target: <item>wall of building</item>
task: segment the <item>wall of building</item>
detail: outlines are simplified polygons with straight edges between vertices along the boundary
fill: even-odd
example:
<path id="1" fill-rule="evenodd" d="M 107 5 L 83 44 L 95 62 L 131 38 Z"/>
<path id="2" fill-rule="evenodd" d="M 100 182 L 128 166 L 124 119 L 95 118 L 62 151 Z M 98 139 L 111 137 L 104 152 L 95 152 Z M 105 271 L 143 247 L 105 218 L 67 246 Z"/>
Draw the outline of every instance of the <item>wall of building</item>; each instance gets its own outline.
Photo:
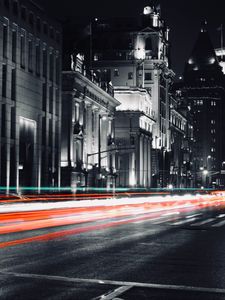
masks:
<path id="1" fill-rule="evenodd" d="M 60 147 L 61 99 L 61 27 L 44 14 L 40 8 L 29 1 L 2 1 L 0 10 L 0 93 L 1 155 L 1 186 L 14 187 L 18 190 L 20 186 L 33 186 L 38 188 L 42 186 L 58 186 L 60 179 L 59 165 Z"/>

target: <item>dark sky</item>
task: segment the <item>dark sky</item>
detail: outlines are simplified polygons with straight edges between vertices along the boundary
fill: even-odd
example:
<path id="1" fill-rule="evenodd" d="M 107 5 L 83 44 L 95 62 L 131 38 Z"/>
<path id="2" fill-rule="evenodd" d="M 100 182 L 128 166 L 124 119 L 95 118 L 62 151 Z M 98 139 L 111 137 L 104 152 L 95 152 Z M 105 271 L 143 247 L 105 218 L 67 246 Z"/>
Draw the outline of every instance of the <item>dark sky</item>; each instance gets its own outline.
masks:
<path id="1" fill-rule="evenodd" d="M 184 64 L 190 54 L 200 29 L 201 22 L 206 19 L 208 22 L 208 27 L 212 41 L 215 47 L 219 47 L 220 43 L 220 34 L 217 28 L 223 23 L 225 31 L 225 0 L 185 0 L 163 0 L 159 1 L 155 0 L 161 4 L 162 15 L 171 30 L 170 33 L 171 50 L 172 58 L 172 67 L 179 77 L 183 71 Z M 111 16 L 134 16 L 141 13 L 144 6 L 149 5 L 152 1 L 140 0 L 63 0 L 38 0 L 42 1 L 52 15 L 59 19 L 65 20 L 68 18 L 72 20 L 79 19 L 88 19 L 92 17 Z"/>

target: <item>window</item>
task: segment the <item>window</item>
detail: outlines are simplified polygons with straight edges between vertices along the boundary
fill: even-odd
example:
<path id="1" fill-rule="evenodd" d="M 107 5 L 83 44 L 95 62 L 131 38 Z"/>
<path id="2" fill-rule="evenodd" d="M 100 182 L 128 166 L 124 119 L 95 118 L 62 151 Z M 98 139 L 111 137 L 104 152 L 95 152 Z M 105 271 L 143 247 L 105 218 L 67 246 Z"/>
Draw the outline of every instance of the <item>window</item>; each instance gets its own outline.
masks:
<path id="1" fill-rule="evenodd" d="M 1 136 L 4 137 L 6 136 L 6 104 L 2 104 L 2 112 L 1 117 L 2 115 L 1 124 Z"/>
<path id="2" fill-rule="evenodd" d="M 54 59 L 53 52 L 50 52 L 49 57 L 49 78 L 52 82 L 53 80 L 54 66 Z"/>
<path id="3" fill-rule="evenodd" d="M 46 79 L 47 75 L 47 50 L 45 47 L 43 50 L 43 77 L 45 77 Z"/>
<path id="4" fill-rule="evenodd" d="M 41 22 L 40 17 L 37 17 L 36 24 L 36 28 L 39 33 L 41 30 Z"/>
<path id="5" fill-rule="evenodd" d="M 44 23 L 43 28 L 44 34 L 48 35 L 46 34 L 48 34 L 48 27 L 47 23 Z"/>
<path id="6" fill-rule="evenodd" d="M 25 38 L 26 34 L 25 30 L 22 29 L 21 31 L 20 42 L 20 63 L 22 68 L 25 68 Z"/>
<path id="7" fill-rule="evenodd" d="M 24 21 L 26 21 L 26 15 L 27 15 L 26 11 L 26 7 L 22 6 L 21 9 L 21 16 Z"/>
<path id="8" fill-rule="evenodd" d="M 9 8 L 9 0 L 4 0 L 4 5 L 8 10 Z"/>
<path id="9" fill-rule="evenodd" d="M 53 92 L 53 86 L 50 86 L 49 89 L 49 113 L 53 113 L 53 103 L 54 99 Z"/>
<path id="10" fill-rule="evenodd" d="M 15 62 L 16 62 L 17 45 L 17 30 L 13 29 L 12 34 L 12 61 Z"/>
<path id="11" fill-rule="evenodd" d="M 14 139 L 15 138 L 16 126 L 16 120 L 15 107 L 12 107 L 11 110 L 11 134 L 10 132 L 11 139 Z"/>
<path id="12" fill-rule="evenodd" d="M 197 105 L 203 105 L 203 100 L 197 100 Z"/>
<path id="13" fill-rule="evenodd" d="M 28 43 L 28 69 L 31 73 L 33 69 L 33 60 L 32 62 L 33 58 L 33 52 L 32 54 L 33 50 L 33 43 L 32 38 L 29 38 Z"/>
<path id="14" fill-rule="evenodd" d="M 56 59 L 56 64 L 55 65 L 56 69 L 55 73 L 56 72 L 55 76 L 56 80 L 56 85 L 57 83 L 59 86 L 60 81 L 60 63 L 59 54 L 57 54 Z"/>
<path id="15" fill-rule="evenodd" d="M 119 70 L 118 69 L 114 69 L 114 77 L 118 77 L 119 75 Z"/>
<path id="16" fill-rule="evenodd" d="M 49 147 L 52 147 L 53 137 L 53 120 L 51 119 L 49 119 Z"/>
<path id="17" fill-rule="evenodd" d="M 16 17 L 18 14 L 18 5 L 17 1 L 13 1 L 13 13 Z"/>
<path id="18" fill-rule="evenodd" d="M 47 101 L 47 87 L 46 83 L 43 83 L 42 86 L 42 110 L 45 111 L 46 111 Z"/>
<path id="19" fill-rule="evenodd" d="M 46 145 L 46 117 L 43 116 L 42 119 L 42 145 Z"/>
<path id="20" fill-rule="evenodd" d="M 213 124 L 215 124 L 215 120 L 211 120 L 211 124 L 215 125 Z"/>
<path id="21" fill-rule="evenodd" d="M 29 23 L 31 26 L 32 28 L 34 24 L 34 16 L 33 12 L 30 12 L 29 15 Z"/>
<path id="22" fill-rule="evenodd" d="M 60 34 L 57 30 L 56 35 L 56 42 L 59 43 L 60 43 Z"/>
<path id="23" fill-rule="evenodd" d="M 3 24 L 3 57 L 6 58 L 7 58 L 8 42 L 8 26 L 7 24 Z"/>
<path id="24" fill-rule="evenodd" d="M 15 101 L 16 99 L 16 69 L 12 69 L 11 78 L 11 99 Z"/>
<path id="25" fill-rule="evenodd" d="M 50 27 L 50 36 L 53 40 L 54 38 L 54 31 L 53 27 Z"/>
<path id="26" fill-rule="evenodd" d="M 148 81 L 152 80 L 152 74 L 149 72 L 145 72 L 145 80 Z"/>
<path id="27" fill-rule="evenodd" d="M 133 72 L 129 72 L 128 74 L 128 78 L 129 80 L 133 79 Z"/>
<path id="28" fill-rule="evenodd" d="M 56 88 L 56 97 L 55 102 L 56 104 L 55 113 L 58 117 L 60 113 L 60 95 L 59 90 L 60 89 Z"/>
<path id="29" fill-rule="evenodd" d="M 40 73 L 40 42 L 38 39 L 36 42 L 36 47 L 35 51 L 36 53 L 35 52 L 36 56 L 35 54 L 36 62 L 36 73 L 39 77 Z"/>
<path id="30" fill-rule="evenodd" d="M 7 91 L 7 67 L 4 63 L 2 66 L 2 96 L 5 97 L 6 97 Z"/>
<path id="31" fill-rule="evenodd" d="M 216 101 L 211 101 L 211 106 L 216 106 Z"/>

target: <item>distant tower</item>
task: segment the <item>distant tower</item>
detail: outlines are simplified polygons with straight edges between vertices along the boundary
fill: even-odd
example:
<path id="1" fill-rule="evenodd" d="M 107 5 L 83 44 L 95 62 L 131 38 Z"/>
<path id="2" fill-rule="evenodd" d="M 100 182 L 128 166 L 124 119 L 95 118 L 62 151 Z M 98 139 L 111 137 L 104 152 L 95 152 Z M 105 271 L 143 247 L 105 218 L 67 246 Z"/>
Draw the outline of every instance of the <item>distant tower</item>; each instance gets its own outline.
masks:
<path id="1" fill-rule="evenodd" d="M 207 23 L 203 22 L 199 35 L 192 52 L 186 64 L 184 74 L 184 89 L 186 92 L 187 100 L 193 114 L 194 140 L 194 157 L 196 185 L 207 186 L 217 185 L 218 186 L 224 185 L 223 179 L 221 175 L 222 164 L 225 159 L 225 150 L 224 121 L 225 107 L 224 103 L 225 99 L 225 85 L 224 76 L 219 65 L 216 55 L 207 30 Z"/>

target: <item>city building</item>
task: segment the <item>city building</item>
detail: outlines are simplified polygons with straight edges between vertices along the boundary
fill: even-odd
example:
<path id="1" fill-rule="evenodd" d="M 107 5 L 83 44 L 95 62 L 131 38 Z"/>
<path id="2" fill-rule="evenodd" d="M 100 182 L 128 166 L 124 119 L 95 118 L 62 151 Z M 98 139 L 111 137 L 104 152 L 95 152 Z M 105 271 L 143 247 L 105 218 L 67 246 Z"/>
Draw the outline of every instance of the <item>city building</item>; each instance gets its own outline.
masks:
<path id="1" fill-rule="evenodd" d="M 62 186 L 67 186 L 75 189 L 78 187 L 104 187 L 111 188 L 115 187 L 116 172 L 115 159 L 116 148 L 114 138 L 114 120 L 115 108 L 121 103 L 113 97 L 113 86 L 107 81 L 100 80 L 94 72 L 85 71 L 84 58 L 81 54 L 71 54 L 71 65 L 70 70 L 63 71 L 62 114 L 61 166 L 62 176 Z"/>
<path id="2" fill-rule="evenodd" d="M 90 67 L 94 69 L 100 78 L 105 78 L 113 83 L 115 96 L 121 103 L 117 108 L 115 122 L 115 137 L 118 148 L 123 148 L 126 144 L 126 149 L 117 150 L 117 166 L 118 172 L 117 185 L 122 186 L 149 187 L 166 187 L 169 181 L 170 173 L 169 153 L 171 149 L 170 118 L 170 103 L 169 89 L 175 75 L 170 68 L 169 57 L 169 31 L 161 17 L 159 8 L 149 6 L 144 8 L 143 14 L 136 18 L 120 18 L 101 20 L 96 19 L 91 23 L 92 31 L 90 42 L 89 48 Z"/>
<path id="3" fill-rule="evenodd" d="M 224 121 L 225 107 L 225 84 L 224 77 L 208 33 L 206 24 L 203 24 L 197 40 L 190 56 L 186 64 L 184 74 L 184 79 L 179 88 L 180 92 L 184 95 L 193 116 L 193 169 L 194 183 L 196 187 L 219 187 L 224 186 L 224 180 L 225 148 L 225 125 Z"/>
<path id="4" fill-rule="evenodd" d="M 170 183 L 171 187 L 184 188 L 189 188 L 194 186 L 192 168 L 193 144 L 193 124 L 191 112 L 189 107 L 186 102 L 186 99 L 179 89 L 176 83 L 171 87 L 170 112 L 170 121 L 171 143 L 171 149 L 169 161 L 170 161 Z"/>
<path id="5" fill-rule="evenodd" d="M 44 11 L 35 1 L 21 0 L 5 0 L 0 2 L 0 134 L 0 185 L 7 188 L 14 187 L 18 192 L 20 187 L 34 187 L 59 186 L 60 182 L 60 137 L 61 115 L 61 28 L 59 24 L 47 16 Z"/>

